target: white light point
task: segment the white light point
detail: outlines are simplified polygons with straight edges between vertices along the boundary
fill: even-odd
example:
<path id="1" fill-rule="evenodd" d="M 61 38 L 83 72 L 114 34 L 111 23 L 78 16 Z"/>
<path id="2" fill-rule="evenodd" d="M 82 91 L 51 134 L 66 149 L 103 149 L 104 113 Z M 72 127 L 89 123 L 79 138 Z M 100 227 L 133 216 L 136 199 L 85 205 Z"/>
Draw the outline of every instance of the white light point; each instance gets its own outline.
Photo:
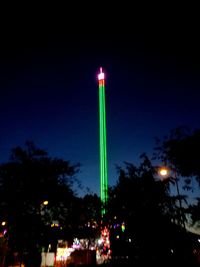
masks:
<path id="1" fill-rule="evenodd" d="M 104 80 L 105 76 L 103 72 L 102 73 L 102 68 L 100 68 L 100 73 L 98 74 L 98 78 L 99 82 L 100 80 Z"/>

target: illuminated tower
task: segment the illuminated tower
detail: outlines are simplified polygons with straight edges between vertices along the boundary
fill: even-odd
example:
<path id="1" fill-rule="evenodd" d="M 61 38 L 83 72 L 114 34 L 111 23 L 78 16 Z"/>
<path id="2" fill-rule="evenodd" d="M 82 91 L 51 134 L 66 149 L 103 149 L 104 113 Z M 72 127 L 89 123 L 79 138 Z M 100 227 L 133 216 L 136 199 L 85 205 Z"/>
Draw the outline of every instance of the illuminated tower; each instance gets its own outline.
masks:
<path id="1" fill-rule="evenodd" d="M 102 208 L 101 212 L 103 216 L 104 215 L 106 211 L 105 206 L 107 202 L 108 196 L 108 180 L 107 159 L 107 155 L 106 126 L 106 117 L 105 96 L 105 79 L 103 71 L 102 73 L 102 68 L 100 68 L 100 73 L 98 74 L 99 88 L 99 130 L 100 160 L 100 196 L 102 204 Z"/>

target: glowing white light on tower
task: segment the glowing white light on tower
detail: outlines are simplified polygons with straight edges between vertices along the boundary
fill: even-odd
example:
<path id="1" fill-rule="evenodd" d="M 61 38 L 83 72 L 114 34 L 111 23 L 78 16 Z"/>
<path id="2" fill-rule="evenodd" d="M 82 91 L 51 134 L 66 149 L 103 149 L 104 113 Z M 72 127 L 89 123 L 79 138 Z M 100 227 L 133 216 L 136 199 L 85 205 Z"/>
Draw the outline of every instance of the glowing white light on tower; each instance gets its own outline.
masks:
<path id="1" fill-rule="evenodd" d="M 105 76 L 103 72 L 102 73 L 102 68 L 100 68 L 100 73 L 98 75 L 98 80 L 101 81 L 99 80 L 104 80 L 105 78 Z"/>

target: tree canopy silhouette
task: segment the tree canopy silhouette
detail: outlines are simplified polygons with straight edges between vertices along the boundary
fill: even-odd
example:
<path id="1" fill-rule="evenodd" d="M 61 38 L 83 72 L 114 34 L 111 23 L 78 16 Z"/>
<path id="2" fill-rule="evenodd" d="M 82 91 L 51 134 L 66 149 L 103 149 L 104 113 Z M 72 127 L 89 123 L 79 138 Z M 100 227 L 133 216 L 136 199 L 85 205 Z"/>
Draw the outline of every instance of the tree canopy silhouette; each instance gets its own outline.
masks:
<path id="1" fill-rule="evenodd" d="M 186 177 L 185 182 L 189 183 L 190 178 L 195 177 L 200 185 L 200 159 L 199 155 L 200 147 L 200 129 L 191 130 L 187 127 L 179 127 L 174 129 L 166 136 L 162 139 L 157 139 L 157 144 L 155 148 L 155 153 L 154 157 L 163 161 L 167 165 L 175 169 L 182 177 Z"/>
<path id="2" fill-rule="evenodd" d="M 157 140 L 157 146 L 155 147 L 155 151 L 154 158 L 160 159 L 166 165 L 176 171 L 180 177 L 177 178 L 183 181 L 183 189 L 190 190 L 194 190 L 192 181 L 196 180 L 200 190 L 200 158 L 199 154 L 200 148 L 200 129 L 196 129 L 192 130 L 187 127 L 179 127 L 174 129 L 166 136 L 163 139 Z M 199 225 L 200 219 L 198 215 L 200 211 L 199 198 L 197 198 L 197 204 L 192 203 L 187 210 L 188 214 L 191 214 L 192 224 L 196 224 Z"/>
<path id="3" fill-rule="evenodd" d="M 170 259 L 172 249 L 179 249 L 184 251 L 185 241 L 180 245 L 181 239 L 185 230 L 177 222 L 177 209 L 175 205 L 173 197 L 171 196 L 166 182 L 161 180 L 156 180 L 156 174 L 157 170 L 153 167 L 151 162 L 147 156 L 144 153 L 141 157 L 142 161 L 138 167 L 131 163 L 125 162 L 125 167 L 118 167 L 119 178 L 118 179 L 117 184 L 109 189 L 108 217 L 107 220 L 114 226 L 111 228 L 112 238 L 112 247 L 114 252 L 117 255 L 121 253 L 125 256 L 128 254 L 130 258 L 145 260 L 146 259 L 151 262 L 162 261 L 163 258 Z M 125 230 L 122 230 L 122 223 L 125 227 Z"/>
<path id="4" fill-rule="evenodd" d="M 45 231 L 53 222 L 58 221 L 60 225 L 66 225 L 67 219 L 74 220 L 69 216 L 72 214 L 73 204 L 76 197 L 72 188 L 73 185 L 76 180 L 76 174 L 79 170 L 79 164 L 72 164 L 68 161 L 49 157 L 46 151 L 36 147 L 33 142 L 27 141 L 24 148 L 20 147 L 14 148 L 11 152 L 11 156 L 9 161 L 0 165 L 0 216 L 7 222 L 9 239 L 9 246 L 14 250 L 20 250 L 28 249 L 28 246 L 35 242 L 39 244 L 45 243 Z M 43 202 L 48 199 L 48 204 L 45 208 Z"/>

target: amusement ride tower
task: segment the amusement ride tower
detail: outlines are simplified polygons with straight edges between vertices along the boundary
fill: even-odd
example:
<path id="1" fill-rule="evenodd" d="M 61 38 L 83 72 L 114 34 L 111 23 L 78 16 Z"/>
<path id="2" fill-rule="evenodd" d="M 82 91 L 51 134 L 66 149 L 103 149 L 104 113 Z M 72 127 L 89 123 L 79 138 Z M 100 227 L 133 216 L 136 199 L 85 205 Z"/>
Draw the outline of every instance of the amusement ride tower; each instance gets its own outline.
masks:
<path id="1" fill-rule="evenodd" d="M 107 147 L 106 126 L 106 120 L 105 91 L 105 76 L 103 72 L 102 73 L 102 68 L 100 68 L 100 73 L 98 74 L 99 94 L 99 136 L 100 156 L 100 195 L 102 206 L 101 212 L 102 216 L 105 214 L 106 210 L 106 205 L 108 198 L 108 178 L 107 157 Z"/>

